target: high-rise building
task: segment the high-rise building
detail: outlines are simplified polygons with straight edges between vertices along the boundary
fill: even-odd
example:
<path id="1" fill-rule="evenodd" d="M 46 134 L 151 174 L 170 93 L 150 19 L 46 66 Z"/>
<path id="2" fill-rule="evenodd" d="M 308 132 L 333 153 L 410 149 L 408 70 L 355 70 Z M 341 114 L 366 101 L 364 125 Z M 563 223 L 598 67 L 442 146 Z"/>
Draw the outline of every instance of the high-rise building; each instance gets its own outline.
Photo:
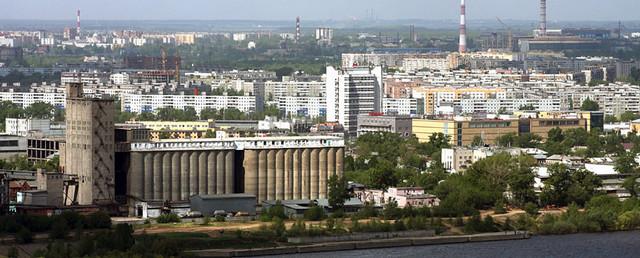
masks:
<path id="1" fill-rule="evenodd" d="M 64 163 L 62 164 L 64 173 L 77 175 L 79 185 L 77 195 L 78 205 L 110 204 L 115 202 L 115 169 L 114 154 L 115 150 L 114 129 L 114 100 L 92 98 L 83 96 L 83 83 L 71 83 L 67 85 L 66 112 L 66 140 L 64 146 Z"/>
<path id="2" fill-rule="evenodd" d="M 327 109 L 327 121 L 334 122 L 338 122 L 343 125 L 348 135 L 356 136 L 357 128 L 357 118 L 359 114 L 366 114 L 382 111 L 383 87 L 382 67 L 374 67 L 376 68 L 364 67 L 345 68 L 338 70 L 332 67 L 327 67 L 326 83 Z"/>

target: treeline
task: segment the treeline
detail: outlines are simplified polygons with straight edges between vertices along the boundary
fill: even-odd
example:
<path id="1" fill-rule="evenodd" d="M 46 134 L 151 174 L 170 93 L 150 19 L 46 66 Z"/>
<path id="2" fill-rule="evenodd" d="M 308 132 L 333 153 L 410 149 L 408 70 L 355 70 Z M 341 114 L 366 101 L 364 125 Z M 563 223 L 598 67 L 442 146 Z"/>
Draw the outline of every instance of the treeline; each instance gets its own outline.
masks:
<path id="1" fill-rule="evenodd" d="M 193 107 L 186 107 L 183 109 L 177 109 L 169 107 L 165 108 L 160 108 L 153 112 L 145 112 L 139 113 L 127 112 L 123 112 L 118 109 L 116 112 L 115 119 L 117 123 L 122 123 L 133 120 L 142 121 L 187 121 L 210 120 L 262 120 L 267 116 L 272 116 L 282 118 L 283 116 L 280 110 L 274 106 L 266 106 L 262 112 L 253 112 L 249 113 L 243 112 L 235 108 L 218 109 L 210 108 L 202 109 L 199 115 Z"/>
<path id="2" fill-rule="evenodd" d="M 50 104 L 43 102 L 36 102 L 26 108 L 22 108 L 22 107 L 10 101 L 0 101 L 0 129 L 5 130 L 5 118 L 21 118 L 44 119 L 52 119 L 56 121 L 64 121 L 64 109 L 55 107 Z"/>
<path id="3" fill-rule="evenodd" d="M 23 86 L 29 86 L 32 84 L 40 84 L 44 82 L 51 83 L 60 83 L 61 74 L 60 72 L 56 72 L 49 74 L 43 74 L 38 72 L 27 75 L 21 72 L 15 70 L 11 70 L 6 76 L 0 76 L 0 83 L 6 83 L 10 85 L 14 83 L 19 83 Z"/>

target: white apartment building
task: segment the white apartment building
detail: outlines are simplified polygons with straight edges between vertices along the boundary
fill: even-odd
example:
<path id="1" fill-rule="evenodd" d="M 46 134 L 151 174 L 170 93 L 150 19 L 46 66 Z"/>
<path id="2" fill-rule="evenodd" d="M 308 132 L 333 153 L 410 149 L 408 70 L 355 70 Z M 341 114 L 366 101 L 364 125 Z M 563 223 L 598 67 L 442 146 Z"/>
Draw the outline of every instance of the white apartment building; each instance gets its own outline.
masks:
<path id="1" fill-rule="evenodd" d="M 326 116 L 327 110 L 326 97 L 302 97 L 288 96 L 278 97 L 278 109 L 284 111 L 287 116 L 294 116 L 315 118 L 317 117 Z"/>
<path id="2" fill-rule="evenodd" d="M 418 100 L 411 98 L 383 98 L 383 114 L 408 115 L 418 115 Z"/>
<path id="3" fill-rule="evenodd" d="M 383 86 L 382 67 L 379 66 L 374 68 L 364 67 L 347 68 L 342 70 L 337 70 L 331 66 L 327 67 L 326 82 L 327 121 L 332 122 L 338 122 L 343 125 L 345 131 L 352 135 L 357 134 L 357 118 L 359 114 L 367 114 L 373 112 L 382 112 Z"/>
<path id="4" fill-rule="evenodd" d="M 283 81 L 277 82 L 269 81 L 265 83 L 265 98 L 273 97 L 272 100 L 276 100 L 280 97 L 290 96 L 297 97 L 297 96 L 302 97 L 306 96 L 311 97 L 320 97 L 326 95 L 325 82 L 319 81 L 320 82 L 311 81 L 313 82 L 293 81 Z"/>
<path id="5" fill-rule="evenodd" d="M 545 99 L 513 99 L 492 98 L 488 99 L 458 99 L 453 102 L 454 109 L 459 109 L 463 114 L 486 113 L 494 114 L 499 112 L 501 109 L 507 112 L 512 112 L 520 110 L 521 107 L 526 106 L 533 106 L 534 110 L 541 111 L 558 111 L 563 110 L 560 99 L 553 98 Z"/>
<path id="6" fill-rule="evenodd" d="M 251 112 L 256 110 L 256 100 L 255 96 L 218 96 L 196 95 L 153 95 L 131 94 L 123 94 L 121 97 L 122 111 L 139 113 L 144 112 L 155 112 L 157 109 L 170 107 L 176 109 L 183 109 L 186 107 L 193 107 L 197 113 L 206 108 L 212 108 L 218 110 L 222 109 L 235 108 L 243 112 Z"/>
<path id="7" fill-rule="evenodd" d="M 49 92 L 45 93 L 35 92 L 0 92 L 0 101 L 9 101 L 20 106 L 24 108 L 28 107 L 37 102 L 42 102 L 50 104 L 56 107 L 64 107 L 66 102 L 65 98 L 66 94 L 62 92 Z"/>
<path id="8" fill-rule="evenodd" d="M 445 58 L 405 58 L 403 61 L 403 65 L 402 67 L 405 72 L 414 72 L 420 70 L 426 69 L 431 70 L 449 70 L 449 61 Z"/>
<path id="9" fill-rule="evenodd" d="M 50 131 L 51 121 L 47 119 L 32 119 L 10 118 L 5 118 L 5 133 L 10 135 L 23 136 L 23 137 L 27 136 L 30 131 L 39 131 L 46 135 L 48 135 Z"/>
<path id="10" fill-rule="evenodd" d="M 126 73 L 116 73 L 110 75 L 110 82 L 116 85 L 120 85 L 129 84 L 130 82 L 130 76 Z"/>

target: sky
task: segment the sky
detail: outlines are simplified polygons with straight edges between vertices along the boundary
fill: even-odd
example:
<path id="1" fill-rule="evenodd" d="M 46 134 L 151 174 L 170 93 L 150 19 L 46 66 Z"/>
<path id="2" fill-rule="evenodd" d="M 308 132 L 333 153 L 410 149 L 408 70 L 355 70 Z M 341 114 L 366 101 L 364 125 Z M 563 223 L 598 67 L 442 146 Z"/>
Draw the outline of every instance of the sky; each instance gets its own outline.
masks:
<path id="1" fill-rule="evenodd" d="M 308 20 L 340 20 L 365 19 L 373 9 L 374 17 L 385 20 L 408 19 L 440 20 L 447 19 L 454 20 L 458 18 L 460 0 L 183 0 L 179 1 L 175 0 L 2 0 L 1 19 L 75 20 L 75 9 L 81 9 L 83 19 L 92 20 L 288 20 L 298 15 Z M 599 21 L 640 20 L 640 0 L 547 0 L 549 21 Z M 538 20 L 538 0 L 467 0 L 467 15 L 470 20 L 491 19 L 499 18 L 518 20 Z"/>

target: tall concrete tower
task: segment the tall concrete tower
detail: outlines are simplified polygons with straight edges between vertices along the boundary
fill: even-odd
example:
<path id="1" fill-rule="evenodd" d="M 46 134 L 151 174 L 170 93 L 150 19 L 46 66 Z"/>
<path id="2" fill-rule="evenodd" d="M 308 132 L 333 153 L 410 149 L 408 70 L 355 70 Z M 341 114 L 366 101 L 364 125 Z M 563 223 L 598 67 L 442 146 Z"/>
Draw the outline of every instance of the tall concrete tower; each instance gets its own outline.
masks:
<path id="1" fill-rule="evenodd" d="M 66 140 L 64 146 L 64 173 L 77 175 L 79 180 L 78 195 L 78 204 L 82 205 L 105 204 L 115 203 L 115 162 L 114 115 L 115 111 L 114 100 L 108 99 L 95 99 L 83 95 L 83 83 L 71 83 L 67 85 L 66 108 Z"/>
<path id="2" fill-rule="evenodd" d="M 539 27 L 540 33 L 538 33 L 542 36 L 546 35 L 547 27 L 547 13 L 546 0 L 540 0 L 540 23 Z"/>
<path id="3" fill-rule="evenodd" d="M 461 53 L 465 53 L 466 51 L 466 11 L 465 0 L 461 0 L 461 4 L 460 25 L 460 31 L 459 48 L 459 52 Z"/>
<path id="4" fill-rule="evenodd" d="M 76 38 L 78 38 L 78 40 L 81 36 L 81 32 L 80 15 L 80 9 L 78 9 L 77 12 L 77 17 L 76 34 Z"/>
<path id="5" fill-rule="evenodd" d="M 301 34 L 301 19 L 299 15 L 297 18 L 296 16 L 296 28 L 295 37 L 295 41 L 297 44 L 300 40 Z"/>

